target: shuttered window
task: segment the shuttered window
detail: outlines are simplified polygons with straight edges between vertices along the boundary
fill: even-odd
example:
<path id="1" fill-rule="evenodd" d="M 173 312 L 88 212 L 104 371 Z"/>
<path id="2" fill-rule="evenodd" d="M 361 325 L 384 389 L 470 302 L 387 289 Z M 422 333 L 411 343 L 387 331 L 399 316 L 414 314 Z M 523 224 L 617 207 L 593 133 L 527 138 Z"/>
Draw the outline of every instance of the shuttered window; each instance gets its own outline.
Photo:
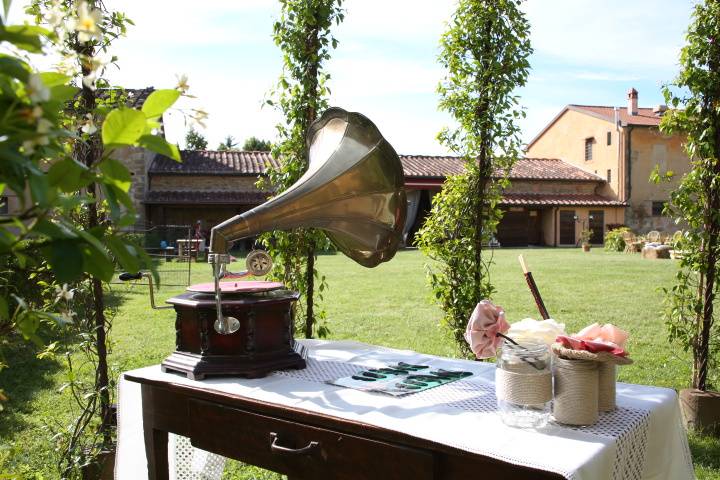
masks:
<path id="1" fill-rule="evenodd" d="M 585 160 L 587 161 L 592 160 L 593 156 L 593 148 L 594 138 L 590 137 L 585 139 Z"/>

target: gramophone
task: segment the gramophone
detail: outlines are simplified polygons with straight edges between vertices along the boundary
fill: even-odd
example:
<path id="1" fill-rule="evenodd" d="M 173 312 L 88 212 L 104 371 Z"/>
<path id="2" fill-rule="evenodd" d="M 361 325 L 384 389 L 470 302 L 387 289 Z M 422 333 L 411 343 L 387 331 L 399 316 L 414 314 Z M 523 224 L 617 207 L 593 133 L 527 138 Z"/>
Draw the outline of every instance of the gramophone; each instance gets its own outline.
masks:
<path id="1" fill-rule="evenodd" d="M 396 152 L 366 116 L 338 108 L 329 108 L 309 128 L 305 138 L 309 167 L 306 173 L 286 191 L 253 209 L 231 218 L 212 228 L 208 260 L 213 266 L 213 283 L 190 286 L 186 293 L 168 300 L 176 310 L 176 350 L 162 364 L 163 370 L 180 372 L 195 380 L 210 375 L 231 375 L 259 377 L 277 369 L 305 367 L 305 360 L 293 337 L 293 305 L 300 295 L 275 282 L 242 281 L 241 277 L 266 274 L 270 269 L 271 259 L 265 252 L 255 251 L 247 259 L 248 271 L 236 275 L 226 270 L 230 259 L 229 250 L 233 242 L 265 232 L 306 227 L 322 229 L 341 252 L 365 267 L 374 267 L 393 258 L 401 240 L 406 212 L 406 199 L 402 166 Z"/>

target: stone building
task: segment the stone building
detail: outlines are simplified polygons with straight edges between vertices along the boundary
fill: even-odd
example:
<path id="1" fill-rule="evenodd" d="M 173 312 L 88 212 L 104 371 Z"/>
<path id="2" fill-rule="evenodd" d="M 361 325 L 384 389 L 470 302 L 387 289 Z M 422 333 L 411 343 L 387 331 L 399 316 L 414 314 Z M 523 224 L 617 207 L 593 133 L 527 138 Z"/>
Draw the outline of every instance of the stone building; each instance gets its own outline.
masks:
<path id="1" fill-rule="evenodd" d="M 656 230 L 671 232 L 677 228 L 668 217 L 662 216 L 663 204 L 669 200 L 669 193 L 676 187 L 680 177 L 690 169 L 689 160 L 682 147 L 683 139 L 678 135 L 667 136 L 659 131 L 659 125 L 666 108 L 663 104 L 650 109 L 638 107 L 638 91 L 629 89 L 626 107 L 578 105 L 568 105 L 527 145 L 526 155 L 533 157 L 554 157 L 603 177 L 607 181 L 600 194 L 627 204 L 623 222 L 637 232 Z M 674 181 L 657 185 L 649 181 L 651 174 L 656 167 L 662 172 L 674 171 Z"/>
<path id="2" fill-rule="evenodd" d="M 575 245 L 581 229 L 590 227 L 595 231 L 594 242 L 602 244 L 602 234 L 608 224 L 622 223 L 624 206 L 622 202 L 603 196 L 601 192 L 607 188 L 605 179 L 558 159 L 526 158 L 517 162 L 510 175 L 512 185 L 505 193 L 502 205 L 505 211 L 497 236 L 501 244 L 507 246 L 550 245 Z M 137 208 L 146 223 L 152 225 L 195 225 L 199 220 L 205 233 L 215 224 L 264 202 L 270 195 L 254 186 L 267 165 L 276 163 L 267 152 L 251 152 L 183 151 L 181 163 L 157 155 L 146 167 L 147 176 L 142 186 L 144 193 L 140 195 L 140 182 L 134 186 L 133 198 L 138 199 Z M 462 161 L 457 157 L 401 155 L 408 195 L 408 220 L 406 226 L 406 242 L 411 245 L 415 233 L 430 209 L 432 196 L 440 190 L 446 176 L 462 172 Z M 563 211 L 573 211 L 575 216 L 569 218 Z M 136 176 L 142 170 L 138 163 Z"/>

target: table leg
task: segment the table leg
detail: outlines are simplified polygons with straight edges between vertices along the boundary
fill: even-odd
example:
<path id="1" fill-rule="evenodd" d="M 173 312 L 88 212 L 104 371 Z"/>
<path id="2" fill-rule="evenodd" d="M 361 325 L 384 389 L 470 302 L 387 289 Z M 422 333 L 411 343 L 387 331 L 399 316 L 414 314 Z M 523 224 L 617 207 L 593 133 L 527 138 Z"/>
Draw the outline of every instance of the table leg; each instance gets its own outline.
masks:
<path id="1" fill-rule="evenodd" d="M 155 429 L 152 426 L 145 423 L 144 430 L 145 447 L 148 467 L 148 480 L 168 480 L 169 476 L 168 455 L 168 432 Z"/>

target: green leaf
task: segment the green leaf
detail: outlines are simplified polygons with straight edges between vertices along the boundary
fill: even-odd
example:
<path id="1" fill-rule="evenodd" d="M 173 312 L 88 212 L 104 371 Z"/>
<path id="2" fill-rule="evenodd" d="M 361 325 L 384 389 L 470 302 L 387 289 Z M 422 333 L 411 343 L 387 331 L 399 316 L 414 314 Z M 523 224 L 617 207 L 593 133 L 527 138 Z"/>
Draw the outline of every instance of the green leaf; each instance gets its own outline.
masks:
<path id="1" fill-rule="evenodd" d="M 142 112 L 149 118 L 153 118 L 161 116 L 162 114 L 176 102 L 180 95 L 180 91 L 173 89 L 164 89 L 152 92 L 145 101 L 142 107 Z"/>
<path id="2" fill-rule="evenodd" d="M 69 283 L 78 279 L 83 272 L 83 256 L 78 242 L 74 240 L 60 240 L 52 243 L 46 250 L 48 261 L 59 283 Z"/>
<path id="3" fill-rule="evenodd" d="M 39 206 L 44 207 L 48 205 L 49 197 L 48 198 L 49 186 L 47 176 L 42 174 L 32 174 L 28 176 L 28 182 L 32 198 Z"/>
<path id="4" fill-rule="evenodd" d="M 112 260 L 104 249 L 98 249 L 88 243 L 86 243 L 81 246 L 81 251 L 83 259 L 83 267 L 84 271 L 105 282 L 111 281 L 115 270 Z"/>
<path id="5" fill-rule="evenodd" d="M 5 41 L 12 43 L 17 47 L 32 53 L 42 53 L 42 43 L 39 36 L 49 36 L 49 31 L 39 26 L 27 25 L 15 25 L 4 27 L 0 24 L 0 42 Z"/>
<path id="6" fill-rule="evenodd" d="M 27 82 L 29 75 L 29 69 L 26 64 L 18 59 L 8 55 L 0 55 L 0 71 L 4 74 L 20 80 L 24 82 Z"/>
<path id="7" fill-rule="evenodd" d="M 64 225 L 55 223 L 45 218 L 42 218 L 36 222 L 32 230 L 48 237 L 52 239 L 66 239 L 66 240 L 78 238 L 78 235 Z"/>
<path id="8" fill-rule="evenodd" d="M 115 186 L 124 192 L 128 192 L 132 182 L 130 173 L 123 163 L 117 160 L 108 157 L 99 164 L 99 168 L 105 177 L 101 181 Z"/>
<path id="9" fill-rule="evenodd" d="M 82 164 L 71 158 L 67 158 L 53 164 L 50 168 L 47 175 L 49 185 L 58 187 L 61 191 L 69 193 L 77 191 L 86 186 L 93 181 L 94 176 L 90 170 Z"/>
<path id="10" fill-rule="evenodd" d="M 168 142 L 160 136 L 152 135 L 143 135 L 138 142 L 140 146 L 147 149 L 166 156 L 176 161 L 181 161 L 179 149 L 176 145 Z"/>
<path id="11" fill-rule="evenodd" d="M 32 341 L 37 344 L 42 344 L 42 343 L 36 333 L 40 325 L 40 318 L 34 311 L 25 311 L 17 316 L 16 325 L 17 330 L 22 334 L 24 338 Z"/>
<path id="12" fill-rule="evenodd" d="M 57 85 L 49 88 L 50 91 L 51 99 L 56 102 L 64 103 L 68 102 L 75 97 L 80 90 L 79 88 L 68 85 Z"/>
<path id="13" fill-rule="evenodd" d="M 135 145 L 145 129 L 146 123 L 146 118 L 144 114 L 137 110 L 125 108 L 120 108 L 110 112 L 103 123 L 102 132 L 102 138 L 103 142 L 106 147 L 115 146 L 131 146 Z"/>
<path id="14" fill-rule="evenodd" d="M 112 235 L 107 238 L 108 245 L 122 267 L 127 271 L 131 273 L 136 273 L 140 268 L 140 264 L 137 253 L 136 248 L 132 245 L 126 242 L 122 237 Z"/>
<path id="15" fill-rule="evenodd" d="M 49 88 L 56 86 L 65 85 L 69 83 L 70 77 L 66 75 L 61 74 L 57 72 L 40 72 L 39 75 L 44 85 Z"/>

